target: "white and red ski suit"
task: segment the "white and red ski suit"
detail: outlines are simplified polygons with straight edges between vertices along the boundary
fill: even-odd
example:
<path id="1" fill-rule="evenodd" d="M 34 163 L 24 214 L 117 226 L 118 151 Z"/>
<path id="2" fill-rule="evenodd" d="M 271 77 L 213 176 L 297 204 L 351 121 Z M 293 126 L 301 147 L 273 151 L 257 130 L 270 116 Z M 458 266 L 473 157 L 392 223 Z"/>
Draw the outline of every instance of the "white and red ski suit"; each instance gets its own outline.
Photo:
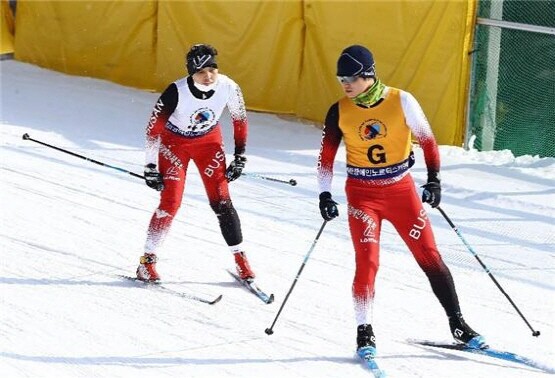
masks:
<path id="1" fill-rule="evenodd" d="M 145 253 L 156 253 L 160 247 L 182 202 L 189 162 L 193 161 L 199 170 L 211 207 L 217 215 L 222 234 L 229 247 L 242 243 L 241 225 L 231 200 L 225 175 L 226 167 L 226 160 L 219 120 L 225 107 L 229 110 L 233 125 L 235 148 L 235 154 L 244 154 L 248 128 L 245 105 L 240 88 L 233 80 L 220 73 L 215 86 L 208 92 L 201 91 L 195 86 L 191 75 L 181 79 L 169 85 L 159 98 L 154 107 L 146 131 L 146 164 L 156 164 L 163 177 L 164 188 L 161 192 L 160 202 L 150 221 L 145 246 Z"/>

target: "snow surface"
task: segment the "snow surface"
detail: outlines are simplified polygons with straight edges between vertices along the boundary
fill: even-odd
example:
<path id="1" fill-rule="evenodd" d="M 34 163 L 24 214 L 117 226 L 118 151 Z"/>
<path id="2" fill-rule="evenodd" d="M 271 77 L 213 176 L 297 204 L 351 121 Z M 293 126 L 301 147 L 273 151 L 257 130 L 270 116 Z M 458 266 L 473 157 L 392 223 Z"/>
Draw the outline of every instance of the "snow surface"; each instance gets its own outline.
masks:
<path id="1" fill-rule="evenodd" d="M 22 139 L 24 132 L 36 139 L 142 175 L 144 128 L 157 95 L 95 79 L 69 76 L 15 61 L 1 61 L 0 258 L 0 373 L 5 377 L 371 377 L 354 358 L 356 328 L 350 294 L 354 266 L 353 253 L 345 214 L 344 177 L 344 150 L 339 151 L 333 195 L 340 203 L 340 218 L 327 224 L 270 336 L 263 331 L 271 325 L 322 223 L 317 206 L 316 159 L 320 141 L 320 129 L 287 117 L 249 112 L 248 172 L 299 181 L 297 187 L 246 177 L 231 184 L 232 198 L 241 218 L 246 248 L 261 287 L 276 294 L 276 302 L 267 306 L 235 282 L 226 271 L 233 268 L 232 257 L 219 232 L 216 218 L 209 208 L 197 170 L 190 166 L 184 202 L 159 257 L 158 269 L 170 288 L 211 298 L 223 293 L 221 303 L 211 306 L 140 287 L 118 278 L 119 274 L 133 275 L 143 248 L 147 225 L 159 196 L 137 178 Z M 536 337 L 437 210 L 429 210 L 438 245 L 453 273 L 465 319 L 495 347 L 518 353 L 553 368 L 555 359 L 554 319 L 555 301 L 555 158 L 515 157 L 507 151 L 485 153 L 441 145 L 443 192 L 442 207 L 541 337 Z M 541 377 L 553 375 L 533 368 L 466 353 L 412 345 L 407 339 L 451 340 L 446 317 L 423 274 L 390 224 L 384 223 L 374 318 L 380 364 L 390 377 Z M 417 163 L 412 171 L 418 185 L 424 184 L 425 170 L 421 151 L 416 147 Z M 233 148 L 228 114 L 222 118 L 228 152 Z"/>

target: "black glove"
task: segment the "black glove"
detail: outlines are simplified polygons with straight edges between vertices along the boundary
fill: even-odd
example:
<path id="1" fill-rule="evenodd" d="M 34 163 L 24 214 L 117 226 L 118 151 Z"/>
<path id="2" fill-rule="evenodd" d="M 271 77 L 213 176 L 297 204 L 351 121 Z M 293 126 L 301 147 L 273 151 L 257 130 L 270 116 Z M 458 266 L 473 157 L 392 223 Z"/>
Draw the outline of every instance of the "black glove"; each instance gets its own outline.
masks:
<path id="1" fill-rule="evenodd" d="M 233 156 L 235 156 L 234 160 L 231 162 L 226 171 L 226 177 L 228 182 L 234 181 L 240 177 L 245 166 L 247 159 L 244 155 L 240 154 L 236 154 Z"/>
<path id="2" fill-rule="evenodd" d="M 439 172 L 428 172 L 428 182 L 421 187 L 424 189 L 422 193 L 422 202 L 430 204 L 432 208 L 436 208 L 440 204 L 441 200 L 441 188 L 439 176 Z"/>
<path id="3" fill-rule="evenodd" d="M 160 191 L 164 189 L 163 179 L 161 174 L 158 170 L 156 164 L 150 163 L 145 166 L 144 174 L 146 185 L 158 191 Z"/>
<path id="4" fill-rule="evenodd" d="M 319 206 L 321 214 L 324 220 L 329 221 L 333 219 L 339 215 L 337 205 L 337 203 L 333 200 L 330 192 L 322 192 L 319 196 Z"/>

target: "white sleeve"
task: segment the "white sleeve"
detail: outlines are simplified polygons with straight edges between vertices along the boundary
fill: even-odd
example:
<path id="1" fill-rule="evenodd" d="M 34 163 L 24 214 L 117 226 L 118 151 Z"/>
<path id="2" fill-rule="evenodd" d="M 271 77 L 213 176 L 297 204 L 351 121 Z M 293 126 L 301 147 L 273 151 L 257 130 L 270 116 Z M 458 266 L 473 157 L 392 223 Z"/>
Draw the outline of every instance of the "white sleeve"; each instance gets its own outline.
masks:
<path id="1" fill-rule="evenodd" d="M 437 174 L 440 170 L 440 156 L 438 147 L 431 127 L 421 107 L 415 98 L 408 92 L 401 91 L 401 100 L 402 108 L 405 114 L 405 119 L 413 134 L 418 141 L 423 151 L 429 178 L 432 177 L 437 177 Z"/>
<path id="2" fill-rule="evenodd" d="M 239 85 L 230 79 L 231 86 L 229 94 L 229 98 L 227 104 L 228 109 L 230 113 L 232 120 L 246 120 L 246 108 L 243 95 Z"/>
<path id="3" fill-rule="evenodd" d="M 416 138 L 419 140 L 433 137 L 433 133 L 430 125 L 420 105 L 413 95 L 408 92 L 400 90 L 402 108 L 404 112 L 406 122 Z"/>
<path id="4" fill-rule="evenodd" d="M 145 153 L 145 165 L 152 164 L 158 165 L 158 157 L 160 145 L 160 135 L 156 135 L 155 137 L 148 136 L 146 140 Z"/>

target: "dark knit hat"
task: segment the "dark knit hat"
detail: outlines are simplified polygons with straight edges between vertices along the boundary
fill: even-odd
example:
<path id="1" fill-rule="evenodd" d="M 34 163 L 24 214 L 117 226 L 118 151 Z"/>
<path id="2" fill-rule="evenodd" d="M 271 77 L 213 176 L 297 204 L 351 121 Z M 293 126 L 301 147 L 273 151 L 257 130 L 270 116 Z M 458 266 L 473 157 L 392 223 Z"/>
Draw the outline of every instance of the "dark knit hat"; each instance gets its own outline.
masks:
<path id="1" fill-rule="evenodd" d="M 366 47 L 358 45 L 352 45 L 343 50 L 337 62 L 337 76 L 358 76 L 367 78 L 368 77 L 375 77 L 375 62 L 372 54 Z"/>
<path id="2" fill-rule="evenodd" d="M 217 50 L 213 46 L 206 44 L 197 44 L 192 46 L 186 56 L 186 61 L 188 74 L 192 75 L 197 72 L 206 67 L 218 68 L 216 61 Z"/>

